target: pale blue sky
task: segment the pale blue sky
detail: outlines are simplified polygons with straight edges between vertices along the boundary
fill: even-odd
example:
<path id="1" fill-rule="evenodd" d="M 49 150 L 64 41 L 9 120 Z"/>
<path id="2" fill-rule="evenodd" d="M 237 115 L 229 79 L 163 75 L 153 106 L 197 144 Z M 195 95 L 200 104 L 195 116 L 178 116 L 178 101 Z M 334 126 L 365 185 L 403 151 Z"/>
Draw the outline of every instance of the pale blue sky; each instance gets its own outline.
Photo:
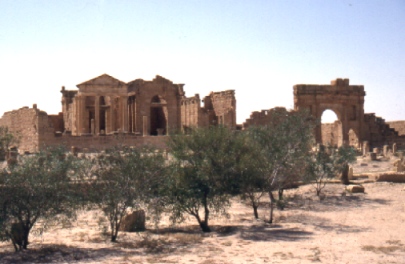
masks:
<path id="1" fill-rule="evenodd" d="M 0 76 L 1 82 L 0 113 L 37 103 L 39 108 L 53 115 L 60 111 L 60 88 L 75 89 L 77 84 L 105 73 L 109 74 L 125 82 L 140 78 L 151 81 L 158 74 L 177 83 L 185 83 L 186 95 L 191 96 L 198 92 L 202 97 L 213 91 L 232 89 L 236 90 L 237 106 L 237 122 L 242 123 L 253 111 L 280 106 L 293 108 L 293 84 L 329 84 L 332 79 L 349 78 L 351 84 L 364 85 L 367 95 L 365 99 L 365 113 L 373 112 L 387 120 L 405 120 L 405 0 L 381 0 L 301 0 L 260 1 L 256 0 L 233 1 L 223 0 L 176 0 L 114 1 L 110 0 L 36 1 L 0 0 Z"/>

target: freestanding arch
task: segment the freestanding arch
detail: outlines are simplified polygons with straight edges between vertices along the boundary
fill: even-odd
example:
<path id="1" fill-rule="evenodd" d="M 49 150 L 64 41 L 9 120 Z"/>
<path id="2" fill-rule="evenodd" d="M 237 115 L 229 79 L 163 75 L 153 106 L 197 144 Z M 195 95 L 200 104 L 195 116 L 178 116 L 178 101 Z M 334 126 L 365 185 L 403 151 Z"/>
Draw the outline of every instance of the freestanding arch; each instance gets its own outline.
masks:
<path id="1" fill-rule="evenodd" d="M 365 93 L 363 85 L 349 85 L 349 79 L 338 79 L 331 81 L 331 85 L 317 85 L 299 84 L 294 86 L 294 110 L 304 109 L 308 109 L 313 116 L 319 120 L 320 120 L 323 112 L 327 109 L 334 111 L 342 125 L 343 144 L 349 144 L 349 131 L 352 129 L 357 136 L 359 142 L 362 142 L 364 135 L 364 99 Z M 315 136 L 317 143 L 322 143 L 321 124 L 315 128 Z"/>

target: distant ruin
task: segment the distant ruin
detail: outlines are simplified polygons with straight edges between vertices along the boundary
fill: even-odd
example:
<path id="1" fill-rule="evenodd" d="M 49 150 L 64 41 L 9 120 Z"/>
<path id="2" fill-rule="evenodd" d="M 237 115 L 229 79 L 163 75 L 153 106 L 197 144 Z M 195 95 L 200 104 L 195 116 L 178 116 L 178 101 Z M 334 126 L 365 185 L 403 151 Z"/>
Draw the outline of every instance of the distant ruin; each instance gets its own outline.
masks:
<path id="1" fill-rule="evenodd" d="M 317 143 L 334 145 L 332 146 L 350 145 L 360 149 L 366 145 L 370 148 L 378 147 L 381 148 L 385 145 L 391 146 L 395 143 L 398 148 L 405 148 L 405 121 L 400 121 L 388 122 L 372 113 L 364 113 L 364 98 L 366 94 L 363 85 L 349 85 L 349 79 L 337 79 L 331 81 L 330 85 L 297 84 L 293 87 L 294 97 L 294 110 L 306 109 L 316 118 L 320 120 L 325 110 L 332 110 L 336 115 L 338 120 L 331 124 L 323 124 L 317 127 L 315 133 L 315 138 Z M 279 107 L 259 112 L 253 112 L 251 116 L 244 124 L 245 127 L 251 125 L 264 125 L 269 115 L 272 111 L 281 111 Z"/>
<path id="2" fill-rule="evenodd" d="M 165 135 L 178 131 L 186 131 L 193 128 L 221 124 L 233 129 L 244 129 L 253 125 L 265 125 L 274 111 L 288 111 L 282 107 L 253 112 L 250 117 L 241 125 L 236 125 L 236 102 L 234 90 L 212 92 L 202 100 L 198 94 L 192 97 L 185 97 L 184 84 L 176 84 L 160 76 L 150 81 L 139 79 L 126 83 L 104 74 L 103 75 L 77 85 L 78 90 L 67 90 L 62 86 L 62 112 L 56 115 L 49 115 L 34 104 L 32 108 L 25 107 L 5 113 L 0 120 L 0 126 L 7 126 L 11 132 L 17 133 L 20 139 L 19 152 L 36 152 L 44 146 L 55 145 L 64 145 L 68 147 L 79 148 L 83 151 L 96 151 L 110 147 L 119 143 L 131 146 L 153 145 L 161 149 L 165 147 Z M 350 85 L 348 79 L 335 79 L 328 85 L 316 85 L 300 84 L 294 86 L 294 110 L 308 109 L 315 118 L 320 118 L 325 110 L 329 109 L 336 113 L 338 120 L 332 124 L 324 124 L 316 128 L 315 137 L 318 143 L 340 146 L 346 143 L 360 149 L 366 145 L 367 148 L 378 147 L 395 143 L 398 148 L 405 148 L 405 121 L 386 122 L 373 114 L 364 114 L 364 98 L 366 94 L 363 85 Z"/>

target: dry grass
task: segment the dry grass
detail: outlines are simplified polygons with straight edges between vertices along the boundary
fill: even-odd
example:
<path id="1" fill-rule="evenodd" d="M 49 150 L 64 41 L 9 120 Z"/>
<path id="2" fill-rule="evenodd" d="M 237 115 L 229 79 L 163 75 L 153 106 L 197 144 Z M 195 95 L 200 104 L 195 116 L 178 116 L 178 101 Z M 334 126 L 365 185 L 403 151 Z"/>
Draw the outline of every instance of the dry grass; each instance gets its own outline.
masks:
<path id="1" fill-rule="evenodd" d="M 365 251 L 369 251 L 378 254 L 391 254 L 397 251 L 405 252 L 405 247 L 401 242 L 400 240 L 388 240 L 385 242 L 389 245 L 385 246 L 379 246 L 367 245 L 360 247 Z"/>
<path id="2" fill-rule="evenodd" d="M 266 206 L 259 209 L 260 220 L 254 220 L 251 208 L 235 198 L 230 212 L 232 217 L 228 219 L 212 219 L 211 226 L 213 231 L 207 235 L 201 232 L 193 218 L 181 225 L 173 226 L 164 219 L 159 229 L 155 230 L 151 224 L 145 233 L 120 232 L 117 243 L 111 243 L 109 233 L 104 235 L 100 225 L 105 226 L 105 219 L 95 210 L 91 212 L 83 212 L 73 226 L 67 229 L 56 226 L 45 231 L 42 236 L 32 235 L 29 250 L 15 254 L 10 243 L 0 243 L 0 263 L 203 263 L 207 264 L 224 263 L 262 263 L 266 262 L 283 263 L 378 263 L 377 258 L 384 258 L 384 263 L 402 263 L 405 258 L 405 234 L 401 226 L 405 200 L 403 183 L 364 183 L 367 193 L 342 196 L 344 186 L 337 184 L 329 184 L 325 190 L 326 199 L 322 201 L 317 200 L 312 186 L 302 186 L 295 190 L 287 190 L 285 194 L 286 205 L 284 210 L 274 210 L 276 224 L 270 225 L 263 223 L 263 217 L 268 216 L 269 211 Z M 343 250 L 351 254 L 340 254 Z"/>

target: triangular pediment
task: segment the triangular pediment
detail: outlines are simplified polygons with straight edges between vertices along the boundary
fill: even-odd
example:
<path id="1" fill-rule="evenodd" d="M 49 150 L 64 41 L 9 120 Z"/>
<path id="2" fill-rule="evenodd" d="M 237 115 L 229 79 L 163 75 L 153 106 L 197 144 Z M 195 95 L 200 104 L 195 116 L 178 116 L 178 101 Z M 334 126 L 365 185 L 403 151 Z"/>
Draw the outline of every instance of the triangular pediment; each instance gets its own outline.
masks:
<path id="1" fill-rule="evenodd" d="M 97 77 L 79 84 L 76 86 L 80 88 L 86 86 L 115 86 L 113 87 L 119 86 L 123 86 L 127 85 L 123 82 L 107 74 L 104 74 Z"/>

